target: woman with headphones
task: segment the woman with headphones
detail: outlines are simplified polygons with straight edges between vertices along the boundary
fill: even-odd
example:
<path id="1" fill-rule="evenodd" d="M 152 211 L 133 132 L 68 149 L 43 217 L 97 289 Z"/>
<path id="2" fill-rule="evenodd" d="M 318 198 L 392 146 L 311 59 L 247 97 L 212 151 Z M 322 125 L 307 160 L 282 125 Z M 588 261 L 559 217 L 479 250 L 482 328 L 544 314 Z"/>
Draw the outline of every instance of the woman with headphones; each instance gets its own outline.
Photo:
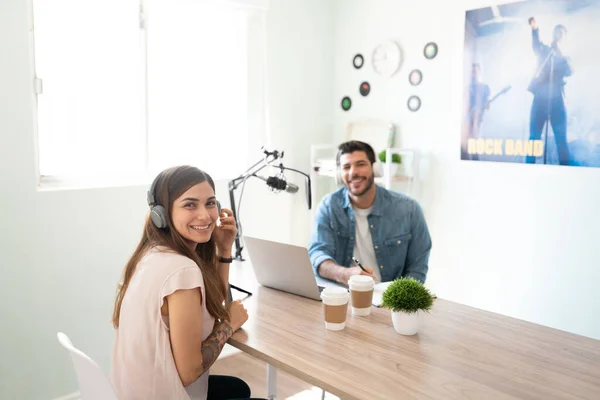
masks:
<path id="1" fill-rule="evenodd" d="M 140 399 L 146 400 L 235 399 L 250 397 L 250 389 L 244 381 L 233 377 L 209 375 L 209 369 L 216 360 L 228 339 L 244 324 L 248 317 L 247 311 L 239 301 L 227 304 L 227 295 L 232 245 L 237 233 L 236 225 L 231 210 L 221 209 L 216 199 L 214 182 L 208 174 L 192 166 L 180 166 L 165 170 L 156 177 L 148 193 L 149 215 L 146 219 L 142 238 L 124 269 L 122 281 L 118 288 L 113 315 L 113 323 L 116 333 L 111 372 L 111 380 L 118 396 L 121 400 Z"/>

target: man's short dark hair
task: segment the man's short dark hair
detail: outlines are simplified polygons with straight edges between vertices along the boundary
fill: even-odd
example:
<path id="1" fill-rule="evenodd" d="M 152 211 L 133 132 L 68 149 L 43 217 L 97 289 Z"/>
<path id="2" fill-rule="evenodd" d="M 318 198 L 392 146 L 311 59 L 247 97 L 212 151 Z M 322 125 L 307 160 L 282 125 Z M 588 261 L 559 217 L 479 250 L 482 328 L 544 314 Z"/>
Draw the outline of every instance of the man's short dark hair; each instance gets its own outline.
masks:
<path id="1" fill-rule="evenodd" d="M 343 143 L 339 145 L 337 154 L 336 159 L 337 166 L 340 166 L 340 161 L 341 155 L 351 153 L 357 151 L 361 151 L 366 153 L 368 159 L 372 165 L 375 161 L 375 153 L 372 147 L 367 143 L 360 141 L 349 141 Z"/>

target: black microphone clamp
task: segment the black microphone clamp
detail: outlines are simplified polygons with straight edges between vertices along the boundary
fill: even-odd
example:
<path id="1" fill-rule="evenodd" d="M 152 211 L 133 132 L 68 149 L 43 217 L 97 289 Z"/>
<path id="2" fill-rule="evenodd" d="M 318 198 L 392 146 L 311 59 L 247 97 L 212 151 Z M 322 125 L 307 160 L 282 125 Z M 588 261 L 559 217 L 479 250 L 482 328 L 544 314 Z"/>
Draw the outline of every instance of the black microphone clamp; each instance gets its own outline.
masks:
<path id="1" fill-rule="evenodd" d="M 263 152 L 265 155 L 265 161 L 268 163 L 272 162 L 280 158 L 283 158 L 284 154 L 283 150 L 280 152 L 276 150 L 270 151 L 266 150 L 265 148 Z"/>

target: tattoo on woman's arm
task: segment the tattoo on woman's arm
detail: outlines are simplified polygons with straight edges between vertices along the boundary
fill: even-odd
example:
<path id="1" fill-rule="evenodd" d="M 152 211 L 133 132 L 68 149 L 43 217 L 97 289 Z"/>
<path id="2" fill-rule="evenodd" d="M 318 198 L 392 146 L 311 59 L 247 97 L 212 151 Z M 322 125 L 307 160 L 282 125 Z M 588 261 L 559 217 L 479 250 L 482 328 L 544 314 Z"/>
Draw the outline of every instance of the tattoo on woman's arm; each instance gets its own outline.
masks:
<path id="1" fill-rule="evenodd" d="M 217 324 L 207 339 L 203 341 L 201 349 L 202 357 L 202 373 L 209 369 L 212 364 L 216 361 L 222 349 L 227 341 L 233 334 L 233 330 L 231 326 L 228 322 L 223 322 Z"/>

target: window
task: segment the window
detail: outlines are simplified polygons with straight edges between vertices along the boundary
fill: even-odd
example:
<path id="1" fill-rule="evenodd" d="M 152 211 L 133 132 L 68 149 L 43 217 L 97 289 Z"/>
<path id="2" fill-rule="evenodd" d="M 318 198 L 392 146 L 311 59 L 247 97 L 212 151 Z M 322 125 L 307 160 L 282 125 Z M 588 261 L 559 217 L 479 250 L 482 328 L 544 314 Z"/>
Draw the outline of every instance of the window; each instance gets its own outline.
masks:
<path id="1" fill-rule="evenodd" d="M 245 169 L 253 122 L 264 108 L 248 104 L 249 94 L 255 85 L 252 74 L 261 75 L 262 59 L 246 50 L 258 47 L 264 51 L 264 35 L 255 27 L 256 8 L 240 1 L 204 0 L 33 0 L 33 6 L 36 74 L 44 88 L 38 96 L 38 156 L 41 181 L 77 182 L 104 181 L 109 183 L 151 176 L 171 165 L 190 164 L 206 170 L 216 179 L 232 178 Z M 264 102 L 264 95 L 258 94 L 251 98 Z M 264 16 L 258 19 L 264 24 Z"/>

